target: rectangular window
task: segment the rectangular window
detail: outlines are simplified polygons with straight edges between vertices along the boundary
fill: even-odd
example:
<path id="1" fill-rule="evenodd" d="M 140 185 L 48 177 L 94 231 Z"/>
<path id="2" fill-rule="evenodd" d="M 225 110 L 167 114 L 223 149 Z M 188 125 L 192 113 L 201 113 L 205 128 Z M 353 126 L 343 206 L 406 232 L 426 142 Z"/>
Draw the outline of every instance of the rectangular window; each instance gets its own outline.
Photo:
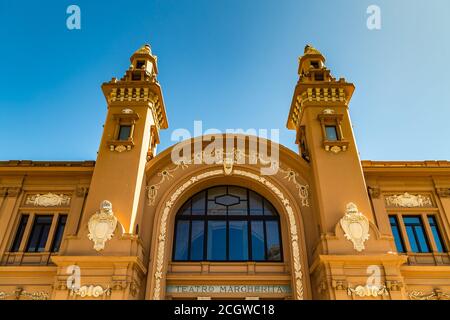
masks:
<path id="1" fill-rule="evenodd" d="M 310 63 L 313 68 L 318 69 L 319 67 L 319 61 L 311 61 Z"/>
<path id="2" fill-rule="evenodd" d="M 326 135 L 326 139 L 329 141 L 337 141 L 338 139 L 337 129 L 336 126 L 325 126 Z"/>
<path id="3" fill-rule="evenodd" d="M 44 252 L 49 233 L 52 222 L 53 216 L 51 215 L 45 215 L 39 216 L 38 214 L 35 218 L 30 236 L 28 242 L 26 250 L 28 252 Z"/>
<path id="4" fill-rule="evenodd" d="M 403 239 L 401 235 L 398 223 L 397 217 L 395 216 L 389 216 L 390 225 L 391 227 L 395 242 L 397 250 L 397 251 L 402 253 L 405 252 L 404 246 Z"/>
<path id="5" fill-rule="evenodd" d="M 51 252 L 58 252 L 60 247 L 67 219 L 67 215 L 61 215 L 58 217 L 58 221 L 53 240 Z"/>
<path id="6" fill-rule="evenodd" d="M 428 241 L 426 237 L 424 227 L 420 217 L 416 216 L 405 216 L 403 219 L 405 226 L 409 242 L 410 242 L 411 248 L 412 251 L 418 253 L 425 253 L 430 252 Z"/>
<path id="7" fill-rule="evenodd" d="M 430 227 L 432 231 L 433 236 L 438 252 L 445 252 L 445 248 L 444 243 L 439 230 L 435 216 L 428 216 L 428 220 Z"/>
<path id="8" fill-rule="evenodd" d="M 143 60 L 138 60 L 136 63 L 136 69 L 142 69 L 143 66 L 145 66 L 145 61 Z"/>
<path id="9" fill-rule="evenodd" d="M 29 216 L 27 215 L 22 215 L 20 220 L 16 234 L 10 251 L 13 252 L 17 252 L 19 249 L 22 242 L 22 241 L 26 226 L 27 226 Z"/>
<path id="10" fill-rule="evenodd" d="M 131 131 L 131 125 L 120 125 L 119 131 L 118 140 L 122 141 L 126 141 L 129 140 L 130 135 Z"/>

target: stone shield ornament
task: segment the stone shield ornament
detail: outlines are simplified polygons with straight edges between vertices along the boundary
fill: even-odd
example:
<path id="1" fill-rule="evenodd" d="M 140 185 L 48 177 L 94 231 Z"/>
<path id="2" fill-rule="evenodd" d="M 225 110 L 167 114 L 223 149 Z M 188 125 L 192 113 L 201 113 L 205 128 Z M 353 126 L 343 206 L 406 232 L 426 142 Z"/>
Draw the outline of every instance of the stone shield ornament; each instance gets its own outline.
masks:
<path id="1" fill-rule="evenodd" d="M 343 218 L 341 218 L 340 223 L 345 235 L 346 239 L 352 241 L 355 250 L 359 252 L 363 251 L 365 249 L 364 242 L 369 239 L 369 222 L 367 218 L 360 212 L 358 210 L 357 206 L 353 203 L 349 203 L 346 207 L 346 212 Z"/>
<path id="2" fill-rule="evenodd" d="M 117 225 L 117 219 L 114 215 L 111 202 L 106 200 L 101 201 L 100 210 L 91 217 L 88 223 L 88 227 L 89 231 L 88 238 L 94 242 L 94 249 L 98 251 L 103 250 L 105 246 L 106 241 L 112 238 Z"/>

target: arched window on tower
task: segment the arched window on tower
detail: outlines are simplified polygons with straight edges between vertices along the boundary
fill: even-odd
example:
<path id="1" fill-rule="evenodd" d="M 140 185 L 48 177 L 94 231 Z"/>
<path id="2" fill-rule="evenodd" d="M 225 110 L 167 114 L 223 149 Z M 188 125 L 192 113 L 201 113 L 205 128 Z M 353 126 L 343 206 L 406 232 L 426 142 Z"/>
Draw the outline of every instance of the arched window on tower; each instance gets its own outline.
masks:
<path id="1" fill-rule="evenodd" d="M 282 261 L 283 257 L 280 233 L 279 215 L 269 201 L 250 189 L 234 186 L 219 186 L 204 190 L 191 197 L 181 208 L 176 215 L 173 254 L 173 261 Z"/>

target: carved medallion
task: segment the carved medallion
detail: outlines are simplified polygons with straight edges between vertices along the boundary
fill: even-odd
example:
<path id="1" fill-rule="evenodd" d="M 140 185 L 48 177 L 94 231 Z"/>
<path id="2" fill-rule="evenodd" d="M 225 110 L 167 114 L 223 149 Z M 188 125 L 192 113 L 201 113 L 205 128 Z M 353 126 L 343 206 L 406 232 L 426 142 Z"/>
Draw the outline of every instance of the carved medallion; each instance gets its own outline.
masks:
<path id="1" fill-rule="evenodd" d="M 363 251 L 365 249 L 364 242 L 369 239 L 369 222 L 367 218 L 360 212 L 358 210 L 357 206 L 353 203 L 348 203 L 347 206 L 345 216 L 340 220 L 340 224 L 345 234 L 346 239 L 352 241 L 355 250 L 359 252 Z"/>
<path id="2" fill-rule="evenodd" d="M 36 194 L 27 196 L 25 203 L 26 205 L 41 206 L 45 207 L 56 206 L 68 206 L 70 203 L 71 198 L 68 195 L 62 194 L 46 193 L 48 194 Z"/>
<path id="3" fill-rule="evenodd" d="M 386 205 L 390 207 L 405 207 L 409 208 L 416 207 L 432 207 L 433 205 L 432 201 L 430 196 L 418 194 L 417 195 L 410 194 L 406 192 L 403 194 L 386 196 Z"/>
<path id="4" fill-rule="evenodd" d="M 94 242 L 94 249 L 98 251 L 103 250 L 105 246 L 106 241 L 112 238 L 117 225 L 117 219 L 114 215 L 111 202 L 105 200 L 101 202 L 100 210 L 91 217 L 88 223 L 89 233 L 88 238 Z"/>

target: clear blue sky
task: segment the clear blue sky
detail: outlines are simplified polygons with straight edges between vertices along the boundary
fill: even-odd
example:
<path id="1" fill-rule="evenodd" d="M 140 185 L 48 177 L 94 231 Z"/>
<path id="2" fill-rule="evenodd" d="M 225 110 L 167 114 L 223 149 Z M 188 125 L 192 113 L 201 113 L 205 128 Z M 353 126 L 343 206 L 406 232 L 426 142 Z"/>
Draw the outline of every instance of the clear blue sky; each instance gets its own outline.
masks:
<path id="1" fill-rule="evenodd" d="M 310 43 L 323 52 L 334 77 L 343 77 L 357 85 L 350 109 L 361 159 L 395 160 L 450 159 L 450 1 L 372 0 L 309 1 L 303 0 L 178 0 L 116 1 L 86 0 L 30 1 L 0 0 L 0 98 L 1 136 L 0 159 L 59 160 L 92 160 L 96 157 L 106 111 L 106 104 L 100 88 L 101 83 L 123 75 L 129 64 L 129 56 L 144 43 L 150 43 L 159 60 L 159 80 L 163 89 L 170 127 L 161 136 L 160 151 L 171 145 L 170 136 L 172 128 L 193 128 L 193 120 L 203 120 L 204 127 L 221 129 L 232 128 L 280 128 L 280 142 L 296 151 L 295 133 L 284 128 L 297 76 L 298 56 L 302 54 L 305 44 Z M 371 3 L 381 7 L 382 30 L 370 32 L 366 26 L 366 9 Z M 71 3 L 81 7 L 82 30 L 70 31 L 66 28 L 66 9 Z"/>

